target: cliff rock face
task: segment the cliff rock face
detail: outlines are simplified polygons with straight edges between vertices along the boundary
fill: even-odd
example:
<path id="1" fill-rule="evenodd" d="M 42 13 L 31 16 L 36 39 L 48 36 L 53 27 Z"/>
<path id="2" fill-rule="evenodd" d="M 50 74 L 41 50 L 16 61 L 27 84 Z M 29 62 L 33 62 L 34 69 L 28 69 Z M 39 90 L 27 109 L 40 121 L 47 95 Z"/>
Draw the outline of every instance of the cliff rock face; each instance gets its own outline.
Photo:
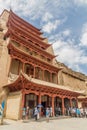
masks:
<path id="1" fill-rule="evenodd" d="M 64 68 L 59 72 L 59 84 L 66 86 L 68 86 L 68 87 L 73 89 L 74 90 L 80 91 L 81 90 L 85 90 L 85 93 L 87 93 L 87 86 L 86 82 L 87 80 L 87 76 L 81 73 L 77 72 L 74 71 L 69 68 L 63 64 L 59 62 L 57 62 L 57 66 L 60 67 Z"/>
<path id="2" fill-rule="evenodd" d="M 7 30 L 6 23 L 7 23 L 9 14 L 8 11 L 4 10 L 5 11 L 1 14 L 0 19 L 0 87 L 1 87 L 6 84 L 7 84 L 8 76 L 8 72 L 7 74 L 8 70 L 8 66 L 9 58 L 7 46 L 8 42 L 8 38 L 7 40 L 4 40 L 4 34 L 5 34 Z"/>

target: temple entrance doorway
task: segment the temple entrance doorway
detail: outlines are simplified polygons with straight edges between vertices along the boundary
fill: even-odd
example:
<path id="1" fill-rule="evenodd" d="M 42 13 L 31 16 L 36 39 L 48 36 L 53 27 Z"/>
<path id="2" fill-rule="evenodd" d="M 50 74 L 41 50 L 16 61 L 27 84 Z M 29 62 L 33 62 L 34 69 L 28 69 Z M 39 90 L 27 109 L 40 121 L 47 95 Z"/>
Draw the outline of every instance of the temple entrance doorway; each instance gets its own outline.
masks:
<path id="1" fill-rule="evenodd" d="M 76 109 L 77 105 L 76 99 L 72 99 L 72 107 L 75 107 Z"/>
<path id="2" fill-rule="evenodd" d="M 25 97 L 25 106 L 29 106 L 29 108 L 33 108 L 38 105 L 37 104 L 38 99 L 37 95 L 36 95 L 32 93 L 28 94 L 26 94 Z"/>
<path id="3" fill-rule="evenodd" d="M 87 101 L 84 101 L 82 104 L 82 108 L 87 108 Z"/>
<path id="4" fill-rule="evenodd" d="M 47 95 L 45 95 L 41 97 L 41 103 L 44 108 L 49 107 L 51 106 L 52 102 L 52 98 Z"/>
<path id="5" fill-rule="evenodd" d="M 46 107 L 50 107 L 52 103 L 52 98 L 47 95 L 43 95 L 41 98 L 41 103 L 43 107 L 41 109 L 41 115 L 44 116 L 46 115 Z"/>
<path id="6" fill-rule="evenodd" d="M 26 94 L 25 97 L 25 107 L 29 106 L 29 116 L 30 118 L 33 117 L 33 116 L 34 112 L 33 114 L 34 110 L 34 107 L 37 106 L 38 102 L 38 96 L 33 93 L 29 93 L 31 94 Z"/>
<path id="7" fill-rule="evenodd" d="M 70 104 L 70 99 L 66 98 L 64 100 L 65 114 L 65 115 L 69 116 L 69 108 L 71 107 Z"/>
<path id="8" fill-rule="evenodd" d="M 55 97 L 54 102 L 54 108 L 55 116 L 63 115 L 62 114 L 62 99 L 59 97 Z"/>

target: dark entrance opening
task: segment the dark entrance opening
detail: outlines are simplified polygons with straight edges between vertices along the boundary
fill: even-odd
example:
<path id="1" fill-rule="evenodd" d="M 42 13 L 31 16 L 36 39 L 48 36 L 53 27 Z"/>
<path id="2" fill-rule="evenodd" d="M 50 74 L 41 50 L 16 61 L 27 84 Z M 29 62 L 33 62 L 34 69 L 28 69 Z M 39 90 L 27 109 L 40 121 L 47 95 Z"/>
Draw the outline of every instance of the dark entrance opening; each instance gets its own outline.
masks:
<path id="1" fill-rule="evenodd" d="M 41 102 L 42 105 L 45 109 L 46 107 L 46 102 Z"/>

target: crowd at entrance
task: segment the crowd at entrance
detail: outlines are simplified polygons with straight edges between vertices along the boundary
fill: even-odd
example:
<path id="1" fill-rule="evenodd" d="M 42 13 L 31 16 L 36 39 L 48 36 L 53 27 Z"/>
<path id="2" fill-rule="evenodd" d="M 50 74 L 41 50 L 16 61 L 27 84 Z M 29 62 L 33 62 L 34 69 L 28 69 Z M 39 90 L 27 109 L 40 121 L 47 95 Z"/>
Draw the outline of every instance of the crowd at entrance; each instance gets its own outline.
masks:
<path id="1" fill-rule="evenodd" d="M 37 107 L 36 105 L 32 111 L 32 115 L 30 115 L 31 113 L 30 112 L 31 110 L 28 105 L 25 109 L 24 107 L 22 113 L 22 117 L 23 121 L 25 119 L 27 119 L 27 120 L 31 118 L 35 118 L 35 120 L 37 120 L 41 118 L 39 117 L 43 117 L 43 116 L 47 118 L 52 117 L 53 117 L 53 112 L 52 107 L 48 107 L 44 108 L 42 105 L 38 105 Z M 78 117 L 86 117 L 87 119 L 87 107 L 83 108 L 73 107 L 74 108 L 71 107 L 67 109 L 66 107 L 65 110 L 66 110 L 64 114 L 65 116 Z M 61 108 L 60 107 L 56 107 L 55 110 L 55 115 L 56 117 L 62 115 Z M 44 115 L 42 115 L 42 113 L 44 110 Z"/>
<path id="2" fill-rule="evenodd" d="M 36 120 L 40 118 L 41 117 L 46 117 L 51 116 L 49 117 L 55 116 L 59 116 L 64 115 L 68 116 L 72 115 L 71 112 L 72 114 L 71 110 L 70 105 L 71 107 L 70 100 L 71 99 L 65 98 L 62 100 L 62 98 L 58 97 L 54 97 L 54 101 L 51 96 L 45 95 L 41 96 L 41 99 L 39 99 L 39 96 L 32 93 L 28 94 L 26 94 L 25 97 L 25 103 L 22 111 L 22 115 L 23 119 L 27 119 L 34 118 L 34 116 Z M 74 99 L 72 99 L 72 109 L 73 107 L 76 108 L 77 106 L 77 101 Z M 40 104 L 38 104 L 39 102 L 40 100 Z"/>
<path id="3" fill-rule="evenodd" d="M 32 113 L 31 114 L 31 110 L 28 105 L 26 108 L 23 108 L 22 113 L 22 119 L 36 118 L 34 119 L 37 120 L 41 117 L 52 117 L 53 115 L 52 107 L 48 107 L 44 108 L 40 103 L 39 105 L 34 107 L 34 109 L 32 109 Z M 42 113 L 43 113 L 43 114 L 42 115 Z"/>

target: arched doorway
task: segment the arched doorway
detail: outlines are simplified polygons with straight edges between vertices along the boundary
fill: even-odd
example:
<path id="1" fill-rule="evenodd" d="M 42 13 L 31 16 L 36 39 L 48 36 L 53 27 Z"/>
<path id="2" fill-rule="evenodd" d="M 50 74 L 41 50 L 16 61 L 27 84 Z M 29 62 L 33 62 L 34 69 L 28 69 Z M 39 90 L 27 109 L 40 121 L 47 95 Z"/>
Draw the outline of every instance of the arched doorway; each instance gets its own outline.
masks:
<path id="1" fill-rule="evenodd" d="M 33 107 L 37 106 L 38 102 L 38 96 L 33 93 L 28 93 L 30 94 L 26 94 L 25 97 L 25 107 L 28 106 L 30 107 L 28 108 L 35 108 Z"/>
<path id="2" fill-rule="evenodd" d="M 64 98 L 64 104 L 65 108 L 69 108 L 70 106 L 70 99 L 66 98 Z"/>
<path id="3" fill-rule="evenodd" d="M 19 74 L 22 69 L 22 62 L 20 60 L 16 59 L 12 59 L 10 70 L 10 73 L 17 75 Z"/>
<path id="4" fill-rule="evenodd" d="M 47 95 L 43 95 L 41 98 L 41 103 L 44 108 L 45 108 L 52 105 L 52 98 Z"/>
<path id="5" fill-rule="evenodd" d="M 43 72 L 41 68 L 40 67 L 36 67 L 35 70 L 35 78 L 37 79 L 41 79 L 42 81 L 43 76 Z"/>
<path id="6" fill-rule="evenodd" d="M 55 116 L 61 115 L 62 113 L 62 99 L 59 97 L 55 97 L 54 102 L 54 106 Z"/>
<path id="7" fill-rule="evenodd" d="M 76 99 L 73 98 L 72 101 L 72 107 L 76 107 L 75 108 L 77 107 L 77 103 Z"/>
<path id="8" fill-rule="evenodd" d="M 65 115 L 69 115 L 70 102 L 70 99 L 66 98 L 64 98 L 64 102 L 65 112 L 64 111 Z"/>
<path id="9" fill-rule="evenodd" d="M 41 102 L 42 106 L 43 106 L 41 111 L 41 115 L 44 116 L 46 115 L 46 109 L 47 107 L 51 107 L 52 105 L 52 98 L 48 95 L 43 95 L 41 98 Z"/>
<path id="10" fill-rule="evenodd" d="M 25 66 L 24 71 L 28 76 L 32 76 L 33 78 L 34 72 L 34 67 L 30 64 L 26 63 Z"/>
<path id="11" fill-rule="evenodd" d="M 48 82 L 50 82 L 50 72 L 46 70 L 44 72 L 44 80 Z"/>
<path id="12" fill-rule="evenodd" d="M 38 96 L 33 93 L 28 93 L 30 94 L 26 94 L 25 97 L 25 107 L 29 106 L 29 117 L 32 118 L 33 117 L 34 107 L 37 106 L 38 102 Z"/>

